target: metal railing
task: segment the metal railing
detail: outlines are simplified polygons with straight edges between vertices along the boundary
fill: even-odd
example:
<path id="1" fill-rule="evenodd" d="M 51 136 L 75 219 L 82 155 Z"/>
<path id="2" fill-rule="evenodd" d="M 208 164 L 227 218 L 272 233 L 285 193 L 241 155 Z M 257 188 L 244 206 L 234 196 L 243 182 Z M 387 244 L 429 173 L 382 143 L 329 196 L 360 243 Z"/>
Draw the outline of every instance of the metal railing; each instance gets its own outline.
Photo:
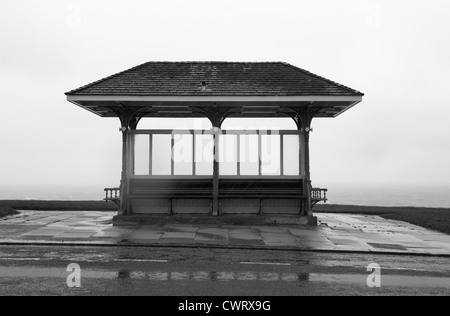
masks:
<path id="1" fill-rule="evenodd" d="M 313 205 L 315 205 L 320 202 L 324 202 L 325 203 L 328 201 L 327 196 L 328 189 L 317 188 L 313 188 L 311 192 L 311 197 Z M 120 188 L 106 188 L 104 190 L 106 194 L 104 201 L 110 201 L 114 202 L 119 205 L 120 203 Z"/>
<path id="2" fill-rule="evenodd" d="M 317 188 L 313 188 L 311 192 L 312 203 L 314 207 L 317 203 L 321 202 L 325 202 L 325 204 L 328 200 L 327 199 L 327 195 L 328 189 Z"/>
<path id="3" fill-rule="evenodd" d="M 117 204 L 120 208 L 120 188 L 106 188 L 104 189 L 106 196 L 104 200 L 104 201 L 109 202 L 113 202 Z"/>

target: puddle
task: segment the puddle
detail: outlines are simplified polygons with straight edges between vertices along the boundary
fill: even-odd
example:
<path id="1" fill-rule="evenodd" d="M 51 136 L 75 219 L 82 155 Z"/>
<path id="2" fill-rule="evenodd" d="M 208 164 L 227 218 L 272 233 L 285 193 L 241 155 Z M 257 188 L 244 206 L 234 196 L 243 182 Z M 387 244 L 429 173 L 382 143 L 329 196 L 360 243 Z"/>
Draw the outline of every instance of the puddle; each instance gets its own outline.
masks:
<path id="1" fill-rule="evenodd" d="M 396 273 L 394 271 L 414 272 L 433 273 L 443 273 L 450 274 L 450 269 L 449 260 L 446 258 L 430 258 L 424 262 L 420 262 L 414 259 L 414 257 L 406 257 L 395 258 L 395 260 L 385 260 L 382 265 L 382 269 L 387 273 Z M 376 262 L 377 258 L 368 258 L 364 260 L 359 259 L 353 255 L 341 260 L 313 259 L 308 263 L 313 266 L 331 267 L 354 268 L 362 271 L 367 269 L 367 266 L 372 262 Z"/>
<path id="2" fill-rule="evenodd" d="M 450 278 L 426 277 L 403 276 L 383 275 L 381 277 L 381 287 L 395 287 L 418 288 L 441 288 L 450 289 Z M 325 274 L 310 274 L 310 282 L 318 282 L 331 283 L 346 284 L 365 285 L 368 275 L 347 275 Z"/>
<path id="3" fill-rule="evenodd" d="M 183 281 L 196 282 L 230 282 L 234 281 L 253 282 L 265 282 L 269 283 L 273 282 L 298 283 L 321 283 L 366 286 L 367 275 L 329 274 L 284 273 L 262 272 L 258 273 L 249 271 L 245 272 L 222 271 L 216 272 L 198 271 L 194 272 L 176 271 L 171 272 L 163 271 L 133 271 L 125 270 L 115 271 L 88 269 L 82 269 L 82 279 L 97 279 L 163 282 L 179 282 Z M 450 289 L 450 278 L 405 276 L 381 275 L 381 287 L 412 288 L 431 288 Z M 22 267 L 2 267 L 0 274 L 0 278 L 41 278 L 39 279 L 57 278 L 66 279 L 68 275 L 65 269 Z"/>

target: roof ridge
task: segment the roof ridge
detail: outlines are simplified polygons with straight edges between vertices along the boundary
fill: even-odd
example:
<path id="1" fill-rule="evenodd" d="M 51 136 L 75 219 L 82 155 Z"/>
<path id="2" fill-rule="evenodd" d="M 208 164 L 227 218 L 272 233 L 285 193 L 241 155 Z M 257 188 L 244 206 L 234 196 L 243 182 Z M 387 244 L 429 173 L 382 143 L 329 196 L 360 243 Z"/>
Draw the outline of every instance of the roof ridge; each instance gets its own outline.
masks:
<path id="1" fill-rule="evenodd" d="M 99 80 L 95 81 L 83 86 L 65 93 L 65 95 L 69 95 L 80 91 L 90 87 L 97 84 L 113 78 L 123 74 L 127 72 L 135 70 L 145 66 L 152 62 L 146 62 L 128 69 L 114 74 L 103 78 Z"/>
<path id="2" fill-rule="evenodd" d="M 154 63 L 175 64 L 185 64 L 194 63 L 209 64 L 213 63 L 234 64 L 282 64 L 285 62 L 277 61 L 218 61 L 198 61 L 190 60 L 192 61 L 186 60 L 188 61 L 150 61 L 138 66 L 134 67 L 135 68 L 139 67 L 140 66 Z M 131 70 L 134 69 L 132 68 L 125 71 Z"/>
<path id="3" fill-rule="evenodd" d="M 317 78 L 328 82 L 342 88 L 347 90 L 353 93 L 360 94 L 358 95 L 364 96 L 364 93 L 361 92 L 357 90 L 351 88 L 345 85 L 341 84 L 329 79 L 316 74 L 304 69 L 286 62 L 280 62 L 284 65 L 288 67 L 292 68 L 296 70 L 301 71 L 307 74 Z"/>

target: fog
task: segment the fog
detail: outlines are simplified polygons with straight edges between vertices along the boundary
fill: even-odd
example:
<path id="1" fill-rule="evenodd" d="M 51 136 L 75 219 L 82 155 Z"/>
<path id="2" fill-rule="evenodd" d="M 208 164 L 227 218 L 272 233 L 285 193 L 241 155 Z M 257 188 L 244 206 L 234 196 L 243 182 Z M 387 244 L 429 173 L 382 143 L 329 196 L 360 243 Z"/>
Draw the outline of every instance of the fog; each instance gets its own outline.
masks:
<path id="1" fill-rule="evenodd" d="M 121 165 L 121 138 L 118 119 L 103 119 L 66 101 L 64 92 L 147 61 L 285 61 L 366 93 L 362 103 L 335 119 L 318 119 L 313 122 L 314 131 L 311 137 L 311 158 L 313 183 L 322 186 L 341 184 L 370 185 L 418 185 L 431 186 L 450 185 L 450 108 L 448 98 L 450 67 L 450 1 L 383 0 L 255 1 L 138 1 L 80 1 L 50 0 L 44 1 L 16 0 L 0 2 L 0 97 L 1 102 L 0 147 L 0 187 L 77 186 L 102 187 L 118 185 Z M 225 121 L 229 128 L 239 126 L 268 127 L 284 129 L 289 121 Z M 141 126 L 157 128 L 198 126 L 198 122 L 178 120 L 155 121 L 148 120 Z"/>

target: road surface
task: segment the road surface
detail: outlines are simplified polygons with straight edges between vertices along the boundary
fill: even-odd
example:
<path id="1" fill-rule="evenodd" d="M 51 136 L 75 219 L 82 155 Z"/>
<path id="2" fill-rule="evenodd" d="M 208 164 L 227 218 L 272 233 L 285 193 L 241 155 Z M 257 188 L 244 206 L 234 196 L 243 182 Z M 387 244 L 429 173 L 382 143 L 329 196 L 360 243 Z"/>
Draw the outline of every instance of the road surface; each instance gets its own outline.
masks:
<path id="1" fill-rule="evenodd" d="M 200 249 L 184 248 L 80 247 L 0 246 L 0 295 L 156 295 L 207 296 L 211 295 L 230 296 L 273 296 L 286 295 L 290 296 L 313 295 L 450 295 L 450 258 L 410 256 L 375 255 L 294 252 L 285 251 Z M 372 264 L 372 268 L 379 265 L 381 277 L 377 278 L 377 269 L 368 271 L 367 267 Z M 368 286 L 367 279 L 371 280 L 372 287 Z"/>

